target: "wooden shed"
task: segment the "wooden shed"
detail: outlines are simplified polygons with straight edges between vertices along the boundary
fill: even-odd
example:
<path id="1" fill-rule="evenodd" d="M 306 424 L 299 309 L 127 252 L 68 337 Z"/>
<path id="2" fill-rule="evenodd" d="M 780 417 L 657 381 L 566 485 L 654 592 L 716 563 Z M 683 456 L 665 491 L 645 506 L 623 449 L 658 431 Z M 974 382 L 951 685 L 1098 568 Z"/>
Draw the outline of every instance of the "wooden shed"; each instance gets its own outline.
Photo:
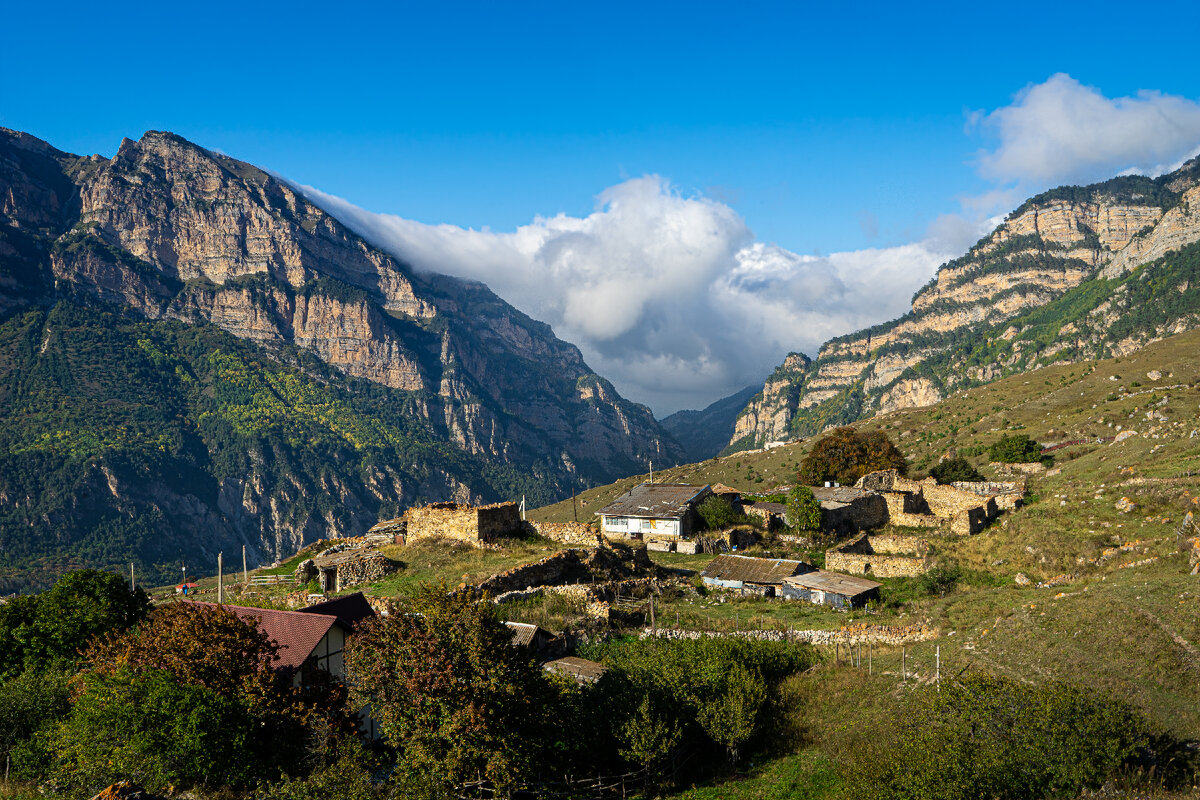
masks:
<path id="1" fill-rule="evenodd" d="M 821 604 L 844 610 L 863 606 L 868 602 L 878 598 L 880 584 L 865 579 L 822 570 L 816 570 L 808 573 L 789 577 L 783 580 L 779 595 L 785 599 L 806 600 L 815 604 Z"/>

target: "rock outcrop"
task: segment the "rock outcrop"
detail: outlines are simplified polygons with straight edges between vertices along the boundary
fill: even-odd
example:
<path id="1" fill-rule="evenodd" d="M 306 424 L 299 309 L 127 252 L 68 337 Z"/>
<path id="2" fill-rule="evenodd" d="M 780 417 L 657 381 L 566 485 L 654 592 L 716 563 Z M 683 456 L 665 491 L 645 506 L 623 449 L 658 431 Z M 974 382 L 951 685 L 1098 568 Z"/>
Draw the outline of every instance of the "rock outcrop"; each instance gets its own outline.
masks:
<path id="1" fill-rule="evenodd" d="M 1200 253 L 1200 159 L 1195 159 L 1173 173 L 1154 179 L 1130 175 L 1087 187 L 1061 187 L 1028 200 L 965 255 L 942 266 L 933 280 L 914 295 L 911 311 L 900 319 L 826 342 L 814 362 L 791 354 L 738 417 L 730 449 L 759 447 L 769 441 L 814 434 L 826 428 L 897 409 L 931 405 L 956 390 L 1046 365 L 1124 354 L 1162 337 L 1200 325 L 1200 308 L 1195 301 L 1197 257 Z"/>

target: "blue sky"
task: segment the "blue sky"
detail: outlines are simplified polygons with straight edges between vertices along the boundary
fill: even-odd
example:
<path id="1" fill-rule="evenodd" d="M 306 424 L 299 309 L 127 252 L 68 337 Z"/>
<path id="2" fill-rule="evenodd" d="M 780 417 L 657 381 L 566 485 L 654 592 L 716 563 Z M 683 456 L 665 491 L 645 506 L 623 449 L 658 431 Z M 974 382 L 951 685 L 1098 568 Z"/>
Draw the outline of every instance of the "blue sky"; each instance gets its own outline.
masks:
<path id="1" fill-rule="evenodd" d="M 599 195 L 634 181 L 622 198 L 700 200 L 736 230 L 737 253 L 753 243 L 803 257 L 900 247 L 929 239 L 938 220 L 978 224 L 1055 182 L 1099 179 L 1130 165 L 1144 170 L 1187 153 L 1181 138 L 1149 154 L 1122 140 L 1104 158 L 1052 157 L 1062 175 L 1021 158 L 1044 127 L 1005 126 L 995 112 L 1021 104 L 1021 94 L 1065 72 L 1074 81 L 1064 91 L 1113 101 L 1147 91 L 1193 103 L 1200 97 L 1200 65 L 1189 43 L 1200 19 L 1195 3 L 1161 3 L 1145 9 L 1099 4 L 911 4 L 695 3 L 489 3 L 473 4 L 155 4 L 16 6 L 6 9 L 2 41 L 9 78 L 0 88 L 0 125 L 28 131 L 69 152 L 112 154 L 122 137 L 165 128 L 367 210 L 418 223 L 514 234 L 541 217 L 585 220 L 602 206 Z M 823 327 L 798 322 L 809 338 L 781 333 L 736 369 L 715 345 L 628 334 L 646 321 L 631 314 L 629 328 L 575 325 L 564 298 L 531 298 L 493 278 L 502 296 L 550 322 L 626 393 L 663 411 L 708 400 L 762 377 L 787 349 L 813 350 L 824 336 L 894 315 L 933 270 L 922 260 L 880 301 Z M 970 242 L 977 232 L 963 224 L 928 251 L 939 257 Z M 461 265 L 450 270 L 488 278 L 483 266 Z M 622 372 L 625 348 L 644 363 Z M 641 271 L 656 270 L 659 258 L 647 256 Z"/>

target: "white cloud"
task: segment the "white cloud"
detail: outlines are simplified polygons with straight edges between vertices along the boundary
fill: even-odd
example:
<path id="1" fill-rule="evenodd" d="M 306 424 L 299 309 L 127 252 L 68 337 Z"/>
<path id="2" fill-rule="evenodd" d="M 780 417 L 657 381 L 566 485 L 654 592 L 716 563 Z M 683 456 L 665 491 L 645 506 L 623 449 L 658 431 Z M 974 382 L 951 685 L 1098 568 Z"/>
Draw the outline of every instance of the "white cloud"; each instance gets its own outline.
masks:
<path id="1" fill-rule="evenodd" d="M 483 281 L 506 300 L 535 318 L 548 322 L 559 336 L 578 345 L 592 368 L 609 378 L 626 397 L 646 403 L 661 415 L 682 407 L 697 407 L 761 380 L 793 349 L 814 353 L 826 339 L 905 313 L 912 293 L 932 276 L 940 263 L 960 253 L 983 233 L 978 224 L 953 216 L 938 218 L 923 242 L 814 257 L 755 241 L 745 222 L 731 207 L 704 196 L 683 196 L 660 177 L 649 176 L 620 183 L 598 195 L 595 212 L 585 217 L 540 217 L 511 233 L 469 230 L 450 225 L 428 225 L 396 216 L 372 213 L 308 187 L 300 187 L 309 197 L 368 240 L 418 268 Z"/>
<path id="2" fill-rule="evenodd" d="M 971 122 L 999 139 L 995 148 L 981 153 L 979 164 L 981 176 L 1004 184 L 1015 183 L 1023 187 L 1045 188 L 1057 184 L 1100 181 L 1121 172 L 1155 175 L 1172 170 L 1200 150 L 1200 103 L 1180 96 L 1144 90 L 1131 97 L 1108 98 L 1094 87 L 1086 86 L 1065 73 L 1057 73 L 1044 82 L 1030 86 L 1018 93 L 1013 103 L 986 114 L 974 114 Z"/>

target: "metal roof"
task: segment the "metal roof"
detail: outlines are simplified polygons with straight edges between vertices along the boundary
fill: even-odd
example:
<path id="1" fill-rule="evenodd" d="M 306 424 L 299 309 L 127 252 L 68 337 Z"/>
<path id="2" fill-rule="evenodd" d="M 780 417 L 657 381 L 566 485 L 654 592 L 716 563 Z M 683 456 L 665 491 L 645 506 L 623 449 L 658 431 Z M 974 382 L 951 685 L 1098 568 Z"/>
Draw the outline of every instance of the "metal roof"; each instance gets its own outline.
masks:
<path id="1" fill-rule="evenodd" d="M 513 646 L 532 646 L 535 642 L 537 636 L 540 631 L 547 639 L 554 638 L 550 632 L 540 628 L 540 626 L 533 624 L 509 621 L 504 623 L 513 633 L 513 638 L 511 642 Z"/>
<path id="2" fill-rule="evenodd" d="M 663 519 L 678 519 L 683 517 L 702 494 L 711 491 L 709 485 L 699 486 L 679 484 L 642 483 L 596 512 L 597 515 Z"/>
<path id="3" fill-rule="evenodd" d="M 605 666 L 599 663 L 578 657 L 570 656 L 547 662 L 542 668 L 546 671 L 569 676 L 581 682 L 595 682 L 608 670 Z"/>
<path id="4" fill-rule="evenodd" d="M 743 583 L 766 584 L 780 584 L 784 579 L 813 569 L 810 564 L 797 560 L 772 559 L 723 554 L 718 556 L 701 571 L 701 577 L 724 581 L 739 581 Z"/>
<path id="5" fill-rule="evenodd" d="M 852 597 L 879 588 L 881 584 L 861 578 L 844 575 L 838 573 L 822 570 L 812 572 L 787 578 L 784 582 L 791 585 Z"/>

